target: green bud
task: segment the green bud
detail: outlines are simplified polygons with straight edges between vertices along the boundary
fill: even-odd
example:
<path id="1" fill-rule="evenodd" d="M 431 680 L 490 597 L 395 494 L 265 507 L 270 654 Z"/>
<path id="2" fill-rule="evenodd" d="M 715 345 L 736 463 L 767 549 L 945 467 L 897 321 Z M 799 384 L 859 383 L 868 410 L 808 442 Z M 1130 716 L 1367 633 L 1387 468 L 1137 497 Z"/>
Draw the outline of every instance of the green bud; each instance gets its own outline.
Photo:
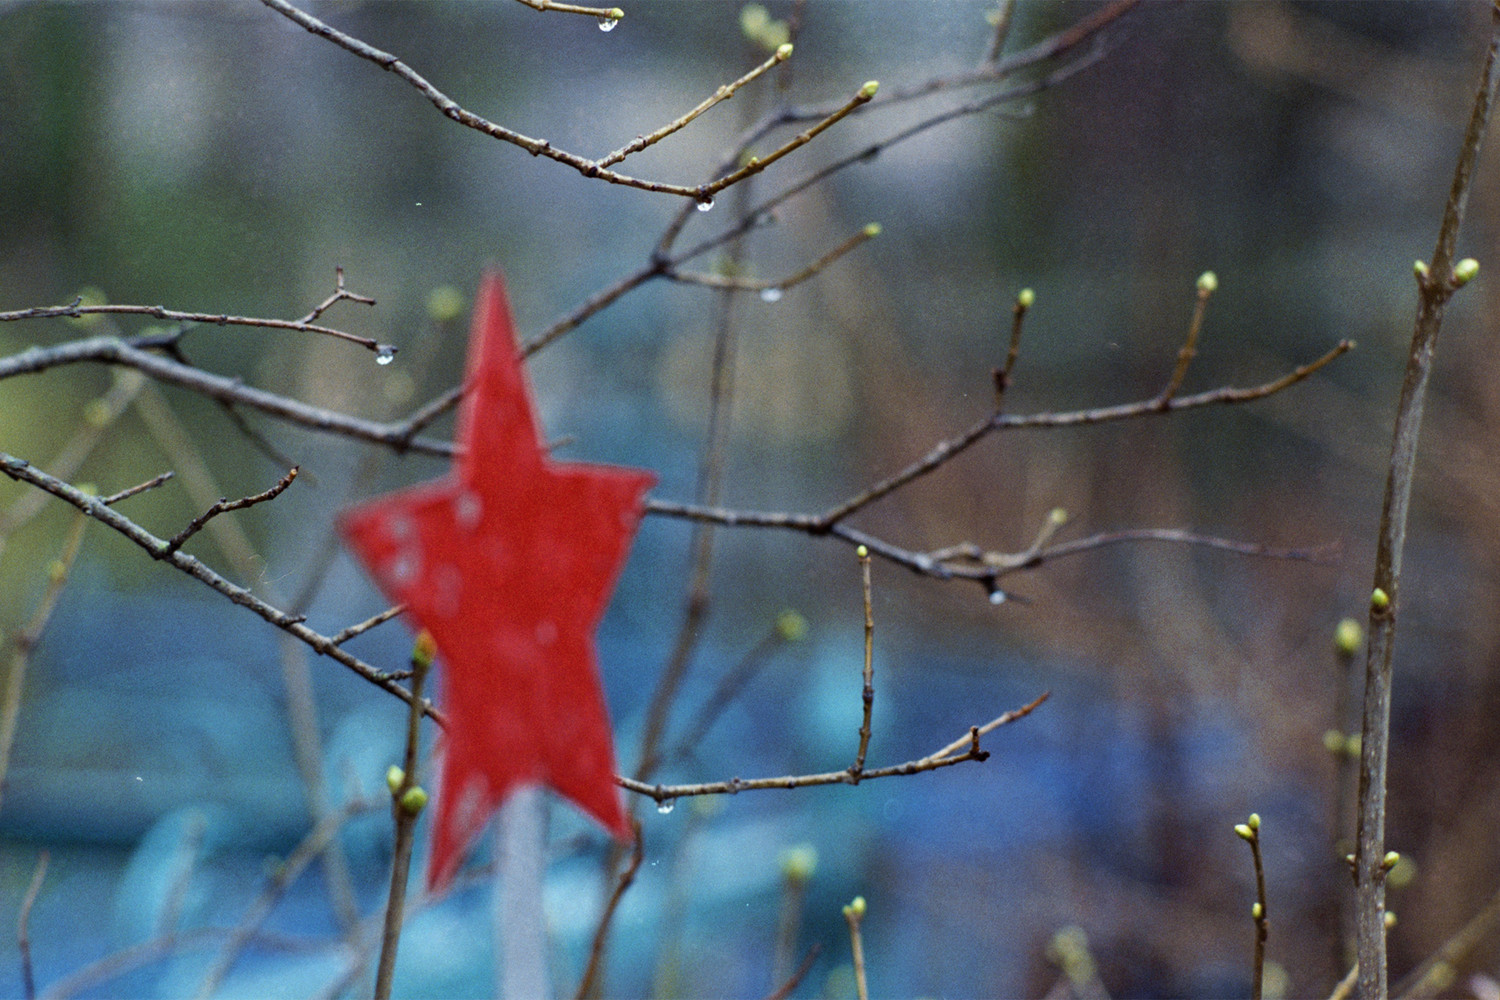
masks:
<path id="1" fill-rule="evenodd" d="M 858 96 L 864 100 L 868 100 L 874 97 L 879 87 L 878 81 L 872 80 L 865 83 L 858 92 Z"/>
<path id="2" fill-rule="evenodd" d="M 1395 851 L 1388 851 L 1383 858 L 1381 864 L 1381 868 L 1386 871 L 1390 871 L 1400 862 L 1401 858 L 1400 854 Z"/>
<path id="3" fill-rule="evenodd" d="M 102 399 L 93 399 L 83 407 L 83 420 L 94 429 L 103 429 L 109 424 L 113 417 L 111 407 Z"/>
<path id="4" fill-rule="evenodd" d="M 858 558 L 862 560 L 869 557 L 869 551 L 866 545 L 860 544 L 856 549 L 856 554 Z"/>
<path id="5" fill-rule="evenodd" d="M 1261 903 L 1258 901 L 1252 904 L 1251 911 L 1253 919 L 1258 921 L 1264 918 L 1264 908 Z"/>
<path id="6" fill-rule="evenodd" d="M 1344 618 L 1336 625 L 1334 640 L 1335 649 L 1340 654 L 1347 657 L 1352 657 L 1358 652 L 1364 642 L 1364 629 L 1361 623 L 1352 618 Z"/>
<path id="7" fill-rule="evenodd" d="M 1255 832 L 1248 824 L 1236 824 L 1234 828 L 1235 833 L 1247 842 L 1255 840 L 1256 836 Z"/>
<path id="8" fill-rule="evenodd" d="M 462 313 L 465 303 L 464 297 L 458 289 L 448 284 L 433 289 L 428 295 L 426 305 L 428 315 L 431 320 L 442 323 L 450 322 L 458 318 Z"/>
<path id="9" fill-rule="evenodd" d="M 1018 293 L 1016 301 L 1019 306 L 1024 309 L 1028 309 L 1033 306 L 1036 297 L 1034 290 L 1028 287 L 1023 289 Z"/>
<path id="10" fill-rule="evenodd" d="M 858 919 L 863 917 L 867 911 L 866 899 L 862 896 L 856 896 L 851 902 L 843 907 L 843 913 L 846 918 L 851 918 Z"/>
<path id="11" fill-rule="evenodd" d="M 1346 747 L 1346 739 L 1343 733 L 1335 729 L 1329 729 L 1324 732 L 1322 739 L 1323 747 L 1331 754 L 1337 756 L 1343 754 Z"/>
<path id="12" fill-rule="evenodd" d="M 1047 519 L 1050 525 L 1060 527 L 1066 524 L 1070 516 L 1065 508 L 1057 507 L 1050 510 Z"/>
<path id="13" fill-rule="evenodd" d="M 1371 608 L 1378 612 L 1382 612 L 1388 609 L 1390 605 L 1390 599 L 1387 593 L 1382 589 L 1377 587 L 1373 590 L 1370 601 Z"/>
<path id="14" fill-rule="evenodd" d="M 777 48 L 775 53 L 776 57 L 779 61 L 783 61 L 789 58 L 793 51 L 794 46 L 789 43 L 783 43 Z"/>
<path id="15" fill-rule="evenodd" d="M 389 789 L 392 795 L 396 794 L 405 780 L 405 772 L 400 766 L 392 765 L 387 769 L 386 780 Z"/>
<path id="16" fill-rule="evenodd" d="M 810 880 L 817 867 L 818 856 L 815 848 L 809 844 L 801 844 L 783 851 L 780 857 L 780 865 L 783 877 L 789 882 L 803 884 Z"/>
<path id="17" fill-rule="evenodd" d="M 419 786 L 413 786 L 402 795 L 399 803 L 402 810 L 408 814 L 414 816 L 420 813 L 425 807 L 428 801 L 428 793 Z"/>
<path id="18" fill-rule="evenodd" d="M 608 19 L 616 21 L 621 20 L 625 15 L 623 8 L 615 7 L 608 12 Z"/>
<path id="19" fill-rule="evenodd" d="M 1387 878 L 1387 885 L 1393 888 L 1403 888 L 1414 880 L 1417 874 L 1417 866 L 1411 859 L 1402 855 L 1393 867 L 1389 870 Z"/>
<path id="20" fill-rule="evenodd" d="M 1218 284 L 1218 280 L 1214 271 L 1205 271 L 1197 280 L 1196 286 L 1198 291 L 1205 294 L 1210 294 L 1217 290 Z"/>
<path id="21" fill-rule="evenodd" d="M 424 670 L 429 669 L 437 652 L 435 641 L 429 632 L 424 630 L 416 637 L 411 656 L 411 661 L 414 668 Z"/>
<path id="22" fill-rule="evenodd" d="M 880 223 L 872 222 L 867 224 L 863 227 L 862 234 L 865 238 L 874 238 L 880 235 L 883 231 Z"/>
<path id="23" fill-rule="evenodd" d="M 1246 824 L 1253 830 L 1258 831 L 1261 824 L 1260 816 L 1256 813 L 1251 813 Z"/>
<path id="24" fill-rule="evenodd" d="M 1383 925 L 1388 930 L 1395 927 L 1397 923 L 1397 919 L 1396 914 L 1392 911 L 1386 911 L 1383 915 Z"/>
<path id="25" fill-rule="evenodd" d="M 1352 734 L 1346 738 L 1345 747 L 1345 751 L 1351 758 L 1359 758 L 1362 748 L 1362 734 Z"/>
<path id="26" fill-rule="evenodd" d="M 1415 260 L 1413 267 L 1415 275 L 1419 280 L 1426 280 L 1429 276 L 1430 270 L 1428 265 L 1424 262 L 1420 260 Z"/>
<path id="27" fill-rule="evenodd" d="M 1480 267 L 1479 262 L 1473 258 L 1464 258 L 1454 266 L 1453 279 L 1455 286 L 1461 287 L 1478 275 Z"/>
<path id="28" fill-rule="evenodd" d="M 797 610 L 789 609 L 781 612 L 776 619 L 776 630 L 779 637 L 785 642 L 797 642 L 805 636 L 808 626 L 807 620 Z"/>

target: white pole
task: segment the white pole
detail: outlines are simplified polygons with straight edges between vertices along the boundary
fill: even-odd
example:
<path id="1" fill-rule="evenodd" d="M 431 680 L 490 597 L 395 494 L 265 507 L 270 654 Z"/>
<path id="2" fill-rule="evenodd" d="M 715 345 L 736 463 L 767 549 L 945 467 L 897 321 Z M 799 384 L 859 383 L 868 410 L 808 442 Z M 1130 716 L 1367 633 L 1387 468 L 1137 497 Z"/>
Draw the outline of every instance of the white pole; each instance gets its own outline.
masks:
<path id="1" fill-rule="evenodd" d="M 504 1000 L 544 1000 L 550 996 L 546 921 L 543 904 L 543 879 L 545 868 L 546 803 L 541 788 L 529 787 L 515 791 L 501 808 L 495 828 L 495 855 L 498 866 L 493 899 L 498 996 Z"/>

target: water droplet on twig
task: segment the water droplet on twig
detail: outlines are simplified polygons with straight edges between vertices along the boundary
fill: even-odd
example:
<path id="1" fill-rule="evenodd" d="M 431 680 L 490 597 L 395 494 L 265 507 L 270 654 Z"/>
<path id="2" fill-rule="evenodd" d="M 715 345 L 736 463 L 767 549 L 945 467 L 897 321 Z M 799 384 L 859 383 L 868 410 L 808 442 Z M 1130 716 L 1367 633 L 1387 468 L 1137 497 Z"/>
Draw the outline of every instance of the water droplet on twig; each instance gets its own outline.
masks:
<path id="1" fill-rule="evenodd" d="M 714 207 L 714 199 L 710 197 L 698 202 L 696 207 L 699 212 L 708 212 Z"/>
<path id="2" fill-rule="evenodd" d="M 658 802 L 657 809 L 658 813 L 665 815 L 671 813 L 675 807 L 675 799 L 671 798 L 667 798 Z"/>
<path id="3" fill-rule="evenodd" d="M 613 30 L 618 23 L 618 19 L 606 16 L 602 16 L 598 18 L 598 27 L 601 32 L 609 32 Z"/>
<path id="4" fill-rule="evenodd" d="M 391 364 L 395 357 L 396 353 L 396 348 L 390 345 L 378 345 L 375 352 L 375 356 L 376 363 L 383 366 Z"/>
<path id="5" fill-rule="evenodd" d="M 781 300 L 784 293 L 782 289 L 778 287 L 769 287 L 759 291 L 759 298 L 766 303 L 774 303 Z"/>

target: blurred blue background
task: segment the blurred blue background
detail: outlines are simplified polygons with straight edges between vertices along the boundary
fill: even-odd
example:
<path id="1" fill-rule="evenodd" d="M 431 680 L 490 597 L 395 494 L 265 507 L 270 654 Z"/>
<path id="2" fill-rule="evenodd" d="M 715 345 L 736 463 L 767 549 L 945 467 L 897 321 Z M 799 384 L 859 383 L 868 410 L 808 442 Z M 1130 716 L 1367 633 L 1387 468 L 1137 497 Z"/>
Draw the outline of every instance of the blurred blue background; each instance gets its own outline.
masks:
<path id="1" fill-rule="evenodd" d="M 908 548 L 1025 548 L 1054 507 L 1071 515 L 1061 539 L 1128 527 L 1168 527 L 1275 545 L 1341 544 L 1336 566 L 1275 562 L 1146 543 L 1093 550 L 1005 580 L 1031 603 L 991 606 L 980 589 L 874 564 L 876 694 L 871 765 L 913 760 L 1049 690 L 1037 713 L 986 738 L 988 762 L 866 784 L 682 802 L 666 814 L 639 800 L 647 858 L 614 923 L 606 995 L 763 996 L 812 944 L 823 948 L 795 996 L 853 996 L 843 904 L 862 894 L 874 995 L 1220 996 L 1248 991 L 1254 873 L 1232 824 L 1262 814 L 1273 920 L 1271 992 L 1324 993 L 1345 972 L 1340 767 L 1323 734 L 1355 725 L 1331 638 L 1336 621 L 1365 607 L 1392 411 L 1415 303 L 1410 261 L 1429 256 L 1488 27 L 1483 3 L 1152 4 L 1112 26 L 1100 61 L 1058 86 L 894 145 L 788 202 L 746 240 L 741 268 L 757 279 L 791 274 L 872 221 L 883 234 L 774 302 L 736 301 L 737 371 L 722 499 L 733 508 L 818 512 L 898 469 L 989 412 L 1018 289 L 1037 290 L 1006 408 L 1036 413 L 1151 398 L 1166 383 L 1204 269 L 1220 277 L 1186 391 L 1269 381 L 1349 336 L 1359 349 L 1293 390 L 1257 404 L 1078 430 L 1007 433 L 856 516 L 858 527 Z M 402 348 L 389 367 L 344 341 L 238 328 L 194 328 L 181 343 L 193 363 L 319 405 L 380 420 L 399 417 L 457 382 L 467 317 L 433 316 L 428 297 L 446 285 L 470 296 L 485 265 L 504 267 L 523 338 L 646 263 L 678 200 L 600 183 L 449 122 L 407 85 L 253 2 L 0 6 L 0 310 L 65 303 L 88 287 L 120 302 L 271 317 L 300 317 L 332 290 L 335 266 L 378 306 L 336 305 L 325 322 Z M 94 524 L 28 671 L 0 814 L 0 923 L 12 927 L 41 850 L 52 860 L 29 922 L 37 985 L 90 996 L 195 994 L 245 915 L 324 809 L 380 795 L 402 740 L 402 706 L 330 661 L 304 658 L 273 629 Z M 1451 304 L 1423 445 L 1402 611 L 1390 845 L 1416 861 L 1416 879 L 1394 892 L 1393 972 L 1415 965 L 1483 903 L 1500 877 L 1497 615 L 1500 386 L 1489 335 L 1499 284 L 1483 276 Z M 510 3 L 315 3 L 311 12 L 404 61 L 477 114 L 594 157 L 670 120 L 764 58 L 734 3 L 633 2 L 616 30 Z M 858 564 L 843 544 L 786 533 L 728 528 L 717 533 L 710 603 L 666 742 L 677 749 L 720 681 L 752 654 L 764 661 L 715 725 L 658 773 L 667 782 L 835 770 L 851 763 L 860 719 L 862 616 Z M 650 281 L 532 359 L 530 375 L 559 456 L 652 468 L 662 500 L 692 500 L 702 454 L 719 295 L 705 288 Z M 171 468 L 178 478 L 120 508 L 166 538 L 215 498 L 263 491 L 286 471 L 207 401 L 78 365 L 0 383 L 0 449 L 46 467 L 83 431 L 104 431 L 70 478 L 112 493 Z M 703 183 L 744 126 L 777 105 L 837 102 L 875 78 L 885 94 L 976 65 L 991 36 L 986 2 L 768 2 L 770 18 L 802 17 L 785 93 L 770 75 L 624 167 L 671 183 Z M 320 579 L 304 610 L 329 635 L 384 606 L 329 536 L 332 515 L 352 500 L 439 474 L 445 466 L 250 416 L 255 431 L 309 473 L 273 503 L 221 519 L 188 549 L 282 607 Z M 388 878 L 391 823 L 380 806 L 343 826 L 334 871 L 317 862 L 290 885 L 215 996 L 356 995 Z M 635 768 L 648 701 L 683 620 L 691 556 L 688 524 L 653 516 L 643 526 L 598 643 L 622 770 Z M 401 945 L 398 995 L 478 997 L 493 990 L 489 890 L 480 853 L 474 879 L 413 917 Z M 563 806 L 551 809 L 547 904 L 558 993 L 577 985 L 603 900 L 604 836 Z M 39 603 L 73 514 L 53 500 L 20 525 L 30 488 L 0 487 L 0 630 L 13 641 Z M 883 108 L 878 100 L 754 180 L 758 200 L 983 88 Z M 123 318 L 0 324 L 0 353 L 144 326 Z M 1494 143 L 1484 157 L 1460 253 L 1497 262 Z M 1008 48 L 1019 50 L 1099 8 L 1042 2 L 1020 5 Z M 382 670 L 404 666 L 411 635 L 392 622 L 349 644 Z M 685 247 L 731 224 L 734 197 L 688 219 Z M 0 994 L 21 992 L 19 951 L 0 940 Z M 787 851 L 817 852 L 805 894 L 787 884 Z M 774 638 L 786 610 L 807 620 L 797 642 Z M 95 401 L 113 391 L 134 400 L 106 420 Z M 1497 943 L 1487 939 L 1470 962 L 1493 969 Z M 124 952 L 129 968 L 90 965 Z"/>

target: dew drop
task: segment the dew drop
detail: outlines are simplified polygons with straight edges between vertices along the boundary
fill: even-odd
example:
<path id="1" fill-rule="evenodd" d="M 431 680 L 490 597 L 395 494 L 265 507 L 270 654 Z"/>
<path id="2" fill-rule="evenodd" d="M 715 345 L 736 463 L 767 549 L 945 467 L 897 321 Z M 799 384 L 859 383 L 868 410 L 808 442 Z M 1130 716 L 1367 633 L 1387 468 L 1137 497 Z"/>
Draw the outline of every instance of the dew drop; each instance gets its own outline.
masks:
<path id="1" fill-rule="evenodd" d="M 379 345 L 376 350 L 376 363 L 383 366 L 391 364 L 395 357 L 396 351 L 395 347 L 388 345 Z"/>
<path id="2" fill-rule="evenodd" d="M 657 806 L 658 813 L 665 815 L 671 813 L 675 807 L 675 799 L 668 798 L 659 802 Z"/>
<path id="3" fill-rule="evenodd" d="M 714 201 L 712 197 L 702 200 L 697 203 L 697 210 L 700 212 L 708 212 L 714 207 Z"/>
<path id="4" fill-rule="evenodd" d="M 993 605 L 999 605 L 1004 603 L 1008 600 L 1008 596 L 1003 590 L 997 589 L 992 589 L 989 594 L 989 602 Z"/>
<path id="5" fill-rule="evenodd" d="M 601 32 L 609 32 L 613 30 L 618 23 L 618 19 L 605 16 L 598 18 L 598 27 Z"/>
<path id="6" fill-rule="evenodd" d="M 784 293 L 782 289 L 777 287 L 768 287 L 760 291 L 759 298 L 766 303 L 775 303 L 781 300 Z"/>

